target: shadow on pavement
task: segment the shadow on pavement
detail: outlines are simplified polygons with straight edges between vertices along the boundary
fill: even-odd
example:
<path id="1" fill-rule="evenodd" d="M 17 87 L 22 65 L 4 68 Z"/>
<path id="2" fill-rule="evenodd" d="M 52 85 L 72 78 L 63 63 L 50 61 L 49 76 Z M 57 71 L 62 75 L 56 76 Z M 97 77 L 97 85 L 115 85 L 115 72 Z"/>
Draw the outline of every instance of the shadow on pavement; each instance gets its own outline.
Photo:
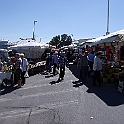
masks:
<path id="1" fill-rule="evenodd" d="M 78 81 L 71 82 L 73 83 L 73 87 L 76 87 L 74 88 L 79 87 L 83 85 L 81 81 L 82 80 L 78 80 Z"/>
<path id="2" fill-rule="evenodd" d="M 49 75 L 45 76 L 45 78 L 49 78 L 54 76 L 52 75 Z"/>
<path id="3" fill-rule="evenodd" d="M 124 104 L 124 94 L 119 92 L 117 88 L 117 83 L 103 83 L 103 87 L 93 86 L 92 85 L 92 78 L 87 78 L 87 83 L 83 84 L 80 83 L 80 80 L 72 82 L 73 83 L 73 87 L 79 87 L 83 85 L 84 85 L 88 88 L 87 93 L 93 93 L 95 94 L 109 106 L 118 106 Z M 70 66 L 69 64 L 69 69 L 75 77 L 79 79 L 79 69 L 75 66 L 77 65 L 72 64 Z"/>
<path id="4" fill-rule="evenodd" d="M 56 81 L 51 81 L 49 84 L 53 85 L 59 83 L 63 81 L 64 80 L 59 80 L 59 79 Z"/>
<path id="5" fill-rule="evenodd" d="M 1 91 L 0 95 L 4 95 L 12 92 L 13 91 L 19 89 L 16 87 L 6 86 L 8 87 L 1 86 Z"/>
<path id="6" fill-rule="evenodd" d="M 51 81 L 49 84 L 53 85 L 59 83 L 59 81 Z"/>

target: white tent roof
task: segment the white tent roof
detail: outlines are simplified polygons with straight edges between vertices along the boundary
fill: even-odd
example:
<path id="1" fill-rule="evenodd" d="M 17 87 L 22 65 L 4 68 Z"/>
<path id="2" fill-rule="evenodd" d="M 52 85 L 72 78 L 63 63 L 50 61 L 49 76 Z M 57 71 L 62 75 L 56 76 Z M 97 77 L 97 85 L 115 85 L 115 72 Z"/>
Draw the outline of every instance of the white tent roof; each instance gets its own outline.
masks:
<path id="1" fill-rule="evenodd" d="M 101 44 L 106 43 L 110 42 L 108 43 L 115 41 L 115 42 L 124 41 L 124 30 L 119 30 L 119 31 L 108 34 L 109 35 L 101 36 L 101 37 L 90 40 L 90 42 L 92 42 L 91 46 L 92 45 Z"/>
<path id="2" fill-rule="evenodd" d="M 31 58 L 35 59 L 36 58 L 40 58 L 42 54 L 43 54 L 45 50 L 48 46 L 47 44 L 43 44 L 35 41 L 33 40 L 21 40 L 15 45 L 10 47 L 9 49 L 14 50 L 15 50 L 20 53 L 25 53 L 25 55 L 27 58 Z"/>
<path id="3" fill-rule="evenodd" d="M 44 46 L 42 47 L 47 46 L 48 46 L 48 45 L 38 42 L 37 42 L 34 40 L 21 40 L 15 45 L 11 47 L 31 47 L 34 46 L 32 47 L 38 46 L 42 46 L 40 47 Z"/>

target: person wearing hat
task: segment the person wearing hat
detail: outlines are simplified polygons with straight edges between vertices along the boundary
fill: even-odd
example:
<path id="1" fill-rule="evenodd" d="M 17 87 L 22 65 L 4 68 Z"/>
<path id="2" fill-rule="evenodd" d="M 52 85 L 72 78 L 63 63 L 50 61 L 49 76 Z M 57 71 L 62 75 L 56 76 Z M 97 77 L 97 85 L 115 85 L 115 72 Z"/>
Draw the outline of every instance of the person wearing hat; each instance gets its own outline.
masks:
<path id="1" fill-rule="evenodd" d="M 96 85 L 95 81 L 97 80 L 99 86 L 102 87 L 103 86 L 101 82 L 101 78 L 102 64 L 102 60 L 100 58 L 102 54 L 101 50 L 100 52 L 99 50 L 96 54 L 96 56 L 94 58 L 93 69 L 94 73 L 93 80 L 93 84 L 91 85 L 95 86 Z"/>
<path id="2" fill-rule="evenodd" d="M 28 62 L 26 58 L 25 58 L 23 53 L 20 54 L 20 55 L 22 62 L 22 72 L 21 76 L 22 80 L 22 85 L 26 84 L 25 83 L 25 74 L 28 70 Z"/>

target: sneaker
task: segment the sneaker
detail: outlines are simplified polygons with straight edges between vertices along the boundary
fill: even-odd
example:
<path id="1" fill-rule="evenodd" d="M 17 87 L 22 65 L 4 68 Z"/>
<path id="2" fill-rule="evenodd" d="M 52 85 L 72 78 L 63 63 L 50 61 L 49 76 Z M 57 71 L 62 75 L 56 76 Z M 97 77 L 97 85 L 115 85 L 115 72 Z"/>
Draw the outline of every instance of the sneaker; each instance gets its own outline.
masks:
<path id="1" fill-rule="evenodd" d="M 61 81 L 59 77 L 57 81 Z"/>
<path id="2" fill-rule="evenodd" d="M 64 78 L 61 78 L 61 80 L 64 80 Z"/>
<path id="3" fill-rule="evenodd" d="M 17 88 L 21 88 L 21 86 L 17 86 Z"/>

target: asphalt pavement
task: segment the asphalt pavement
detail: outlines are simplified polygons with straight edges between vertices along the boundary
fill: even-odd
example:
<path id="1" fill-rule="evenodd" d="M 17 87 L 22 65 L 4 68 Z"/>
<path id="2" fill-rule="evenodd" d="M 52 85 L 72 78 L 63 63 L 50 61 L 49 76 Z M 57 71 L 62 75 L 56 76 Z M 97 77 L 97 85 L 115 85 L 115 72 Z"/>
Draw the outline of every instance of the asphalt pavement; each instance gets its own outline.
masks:
<path id="1" fill-rule="evenodd" d="M 37 74 L 26 79 L 26 84 L 22 88 L 12 87 L 5 87 L 1 90 L 0 103 L 0 124 L 123 124 L 124 122 L 123 114 L 124 110 L 124 94 L 117 91 L 117 82 L 113 83 L 104 83 L 102 87 L 92 86 L 92 78 L 87 78 L 86 83 L 83 85 L 79 79 L 79 69 L 74 65 L 70 63 L 69 68 L 66 68 L 65 76 L 63 81 L 59 82 L 57 81 L 59 75 L 53 76 L 52 74 L 40 73 L 42 74 Z"/>

